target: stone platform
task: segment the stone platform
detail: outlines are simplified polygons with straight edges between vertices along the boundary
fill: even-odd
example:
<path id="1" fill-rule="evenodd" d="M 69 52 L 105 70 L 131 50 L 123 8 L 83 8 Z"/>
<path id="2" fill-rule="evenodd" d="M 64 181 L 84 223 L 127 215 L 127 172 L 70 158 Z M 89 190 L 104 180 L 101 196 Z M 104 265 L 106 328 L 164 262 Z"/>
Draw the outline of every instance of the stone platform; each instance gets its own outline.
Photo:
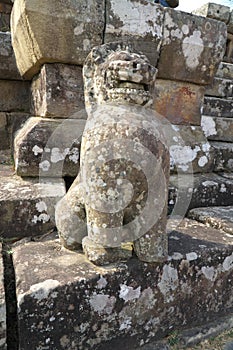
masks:
<path id="1" fill-rule="evenodd" d="M 137 349 L 150 342 L 161 339 L 172 331 L 203 325 L 229 313 L 233 310 L 232 280 L 233 276 L 233 236 L 191 220 L 185 219 L 179 228 L 175 228 L 169 235 L 169 260 L 161 264 L 145 264 L 133 258 L 124 263 L 98 267 L 90 263 L 81 252 L 73 252 L 61 247 L 57 239 L 17 243 L 13 248 L 13 260 L 16 276 L 20 346 L 20 350 L 39 349 L 57 349 L 102 350 Z"/>

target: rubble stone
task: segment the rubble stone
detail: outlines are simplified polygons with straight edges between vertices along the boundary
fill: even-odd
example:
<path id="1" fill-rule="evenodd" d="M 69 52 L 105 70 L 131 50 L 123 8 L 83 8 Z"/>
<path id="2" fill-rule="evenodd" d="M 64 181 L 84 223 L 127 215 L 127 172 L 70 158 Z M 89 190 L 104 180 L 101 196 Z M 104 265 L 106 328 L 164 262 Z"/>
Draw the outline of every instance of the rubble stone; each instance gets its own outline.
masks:
<path id="1" fill-rule="evenodd" d="M 175 124 L 196 125 L 200 125 L 201 115 L 201 109 L 203 102 L 205 89 L 204 87 L 193 84 L 169 80 L 157 79 L 155 83 L 155 93 L 154 106 L 155 110 L 163 116 L 167 118 L 171 123 Z"/>
<path id="2" fill-rule="evenodd" d="M 193 14 L 202 16 L 215 19 L 219 21 L 221 21 L 227 24 L 228 24 L 230 16 L 230 7 L 219 4 L 208 2 L 210 3 L 207 3 L 201 7 L 197 9 L 192 12 Z"/>
<path id="3" fill-rule="evenodd" d="M 188 217 L 194 220 L 201 222 L 217 229 L 220 229 L 225 232 L 233 235 L 233 206 L 226 206 L 222 207 L 214 207 L 208 208 L 208 207 L 192 209 L 188 214 Z"/>
<path id="4" fill-rule="evenodd" d="M 38 75 L 33 80 L 31 88 L 32 94 L 32 103 L 31 114 L 37 116 L 48 117 L 71 118 L 75 118 L 78 111 L 85 108 L 84 103 L 83 81 L 82 76 L 82 67 L 74 65 L 54 64 L 45 64 Z"/>
<path id="5" fill-rule="evenodd" d="M 201 124 L 205 134 L 208 138 L 210 140 L 222 141 L 227 142 L 233 142 L 233 118 L 223 118 L 215 117 L 203 116 L 202 118 L 202 122 Z M 209 128 L 208 130 L 208 126 L 210 126 Z"/>
<path id="6" fill-rule="evenodd" d="M 226 99 L 211 97 L 205 97 L 204 100 L 203 111 L 203 115 L 207 116 L 222 117 L 231 118 L 233 114 L 233 99 Z"/>
<path id="7" fill-rule="evenodd" d="M 187 219 L 170 233 L 169 244 L 169 260 L 162 264 L 143 263 L 134 258 L 123 264 L 114 264 L 100 268 L 89 262 L 82 253 L 69 251 L 61 247 L 56 240 L 43 242 L 29 242 L 13 247 L 13 257 L 16 276 L 18 307 L 20 345 L 21 350 L 41 348 L 60 349 L 88 349 L 105 350 L 133 349 L 155 340 L 161 339 L 173 330 L 202 325 L 228 313 L 232 307 L 233 297 L 232 293 L 233 253 L 233 239 L 217 230 Z"/>
<path id="8" fill-rule="evenodd" d="M 12 26 L 12 41 L 16 57 L 17 64 L 21 75 L 30 79 L 38 72 L 42 64 L 56 62 L 82 65 L 84 60 L 91 49 L 95 46 L 101 44 L 103 40 L 104 24 L 104 14 L 105 2 L 102 0 L 90 0 L 87 5 L 86 0 L 77 1 L 73 0 L 69 1 L 65 6 L 63 0 L 42 0 L 39 2 L 36 0 L 15 0 L 11 16 Z"/>
<path id="9" fill-rule="evenodd" d="M 104 39 L 105 43 L 120 41 L 127 42 L 133 44 L 136 51 L 139 51 L 146 55 L 152 65 L 156 66 L 159 55 L 162 38 L 164 13 L 164 9 L 148 1 L 140 1 L 130 0 L 126 2 L 123 0 L 108 0 L 106 8 L 106 25 Z"/>
<path id="10" fill-rule="evenodd" d="M 73 177 L 77 175 L 79 167 L 80 142 L 86 120 L 80 120 L 71 119 L 65 120 L 48 118 L 31 117 L 17 134 L 14 141 L 14 152 L 15 166 L 17 174 L 21 176 L 30 176 L 35 177 L 39 176 L 46 177 L 56 177 L 69 176 Z"/>
<path id="11" fill-rule="evenodd" d="M 29 82 L 24 81 L 24 82 L 20 81 L 0 80 L 0 111 L 5 112 L 29 112 L 29 95 L 30 87 Z"/>
<path id="12" fill-rule="evenodd" d="M 54 219 L 54 208 L 57 202 L 65 193 L 65 186 L 62 179 L 49 179 L 43 182 L 38 179 L 25 179 L 23 180 L 19 177 L 13 175 L 12 167 L 6 166 L 1 166 L 0 173 L 1 188 L 0 189 L 0 208 L 1 222 L 0 233 L 1 239 L 12 240 L 17 240 L 26 237 L 30 237 L 46 233 L 55 226 Z"/>
<path id="13" fill-rule="evenodd" d="M 187 13 L 176 11 L 172 9 L 165 9 L 164 30 L 163 39 L 158 66 L 158 78 L 191 82 L 192 83 L 207 85 L 211 83 L 219 64 L 222 60 L 224 53 L 227 33 L 225 24 L 216 20 L 195 16 Z"/>
<path id="14" fill-rule="evenodd" d="M 224 62 L 221 62 L 216 73 L 216 77 L 217 77 L 225 79 L 233 80 L 233 64 L 228 63 Z"/>
<path id="15" fill-rule="evenodd" d="M 0 32 L 0 44 L 1 42 L 0 49 L 0 63 L 1 61 L 0 68 L 0 79 L 3 79 L 8 80 L 6 79 L 20 80 L 22 79 L 17 68 L 16 63 L 15 57 L 12 46 L 11 41 L 11 34 L 8 32 Z"/>
<path id="16" fill-rule="evenodd" d="M 228 142 L 211 142 L 211 146 L 214 148 L 215 152 L 215 158 L 214 171 L 218 172 L 221 171 L 229 172 L 233 172 L 233 144 Z"/>
<path id="17" fill-rule="evenodd" d="M 2 256 L 2 244 L 0 244 L 0 350 L 5 350 L 7 349 L 6 338 L 6 306 L 5 299 L 4 280 L 4 270 Z"/>

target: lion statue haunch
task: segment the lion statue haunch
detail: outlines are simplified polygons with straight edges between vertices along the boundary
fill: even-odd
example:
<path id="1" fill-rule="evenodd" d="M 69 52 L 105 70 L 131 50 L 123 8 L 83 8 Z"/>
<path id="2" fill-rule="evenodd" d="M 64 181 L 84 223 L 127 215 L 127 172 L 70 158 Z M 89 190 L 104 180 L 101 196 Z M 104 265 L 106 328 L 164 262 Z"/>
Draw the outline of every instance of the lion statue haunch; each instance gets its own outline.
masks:
<path id="1" fill-rule="evenodd" d="M 66 195 L 58 204 L 56 210 L 56 223 L 62 244 L 69 249 L 76 249 L 82 246 L 88 258 L 96 264 L 101 265 L 129 258 L 132 254 L 132 248 L 140 260 L 148 262 L 154 262 L 163 261 L 167 256 L 167 239 L 166 228 L 167 206 L 167 193 L 169 173 L 169 153 L 161 131 L 161 120 L 155 117 L 155 113 L 148 108 L 153 103 L 153 90 L 156 74 L 156 69 L 150 65 L 146 57 L 122 43 L 109 43 L 93 49 L 88 56 L 83 69 L 85 92 L 85 100 L 88 117 L 81 144 L 80 172 Z"/>

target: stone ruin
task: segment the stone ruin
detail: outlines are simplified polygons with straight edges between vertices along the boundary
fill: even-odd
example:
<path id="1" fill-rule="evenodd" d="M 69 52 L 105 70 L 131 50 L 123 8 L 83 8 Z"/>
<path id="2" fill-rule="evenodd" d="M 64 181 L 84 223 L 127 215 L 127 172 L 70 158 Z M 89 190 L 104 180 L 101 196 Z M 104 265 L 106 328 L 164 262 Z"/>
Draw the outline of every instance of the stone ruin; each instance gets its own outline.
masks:
<path id="1" fill-rule="evenodd" d="M 14 0 L 0 0 L 0 203 L 2 247 L 0 297 L 0 349 L 70 349 L 140 349 L 144 350 L 168 348 L 163 341 L 172 331 L 179 331 L 180 343 L 187 346 L 219 330 L 232 327 L 233 231 L 233 92 L 232 12 L 229 7 L 210 3 L 190 14 L 163 7 L 144 0 L 73 0 L 66 3 L 60 0 Z M 121 149 L 126 158 L 129 151 L 127 142 L 137 135 L 140 144 L 146 146 L 143 155 L 148 159 L 151 146 L 157 161 L 160 155 L 166 186 L 168 182 L 168 165 L 170 165 L 169 188 L 161 186 L 160 178 L 153 180 L 158 186 L 149 186 L 143 193 L 152 188 L 158 188 L 152 195 L 160 201 L 161 229 L 157 227 L 146 238 L 150 242 L 146 245 L 155 255 L 151 260 L 145 257 L 144 244 L 131 246 L 136 237 L 127 232 L 122 244 L 102 244 L 103 234 L 95 236 L 93 221 L 113 230 L 116 213 L 99 216 L 92 208 L 99 202 L 96 193 L 106 197 L 105 186 L 92 187 L 82 202 L 82 187 L 77 186 L 84 171 L 88 181 L 93 177 L 99 181 L 98 173 L 91 167 L 99 164 L 98 141 L 112 141 L 121 128 L 125 147 Z M 147 185 L 142 171 L 132 164 L 129 177 L 137 191 L 137 179 L 141 184 L 138 191 Z M 108 187 L 125 164 L 112 161 L 113 179 L 108 168 L 101 173 Z M 144 67 L 151 71 L 151 79 L 144 81 L 129 75 L 131 62 L 134 69 Z M 124 223 L 121 210 L 120 222 L 123 228 L 138 216 L 138 208 L 132 200 Z M 80 203 L 85 205 L 82 218 L 84 232 L 79 238 L 75 233 Z M 169 153 L 155 136 L 163 125 Z M 163 259 L 159 259 L 156 250 L 160 245 L 151 238 L 163 236 L 165 241 L 162 245 Z M 59 236 L 65 247 L 61 245 L 55 227 L 55 206 Z M 115 89 L 106 90 L 106 82 Z M 149 208 L 146 220 L 154 212 Z M 72 215 L 66 226 L 69 209 Z M 144 87 L 144 92 L 132 93 L 134 89 L 140 91 Z M 111 128 L 103 121 L 111 120 Z M 140 205 L 146 202 L 142 195 Z M 87 256 L 81 251 L 81 242 Z"/>

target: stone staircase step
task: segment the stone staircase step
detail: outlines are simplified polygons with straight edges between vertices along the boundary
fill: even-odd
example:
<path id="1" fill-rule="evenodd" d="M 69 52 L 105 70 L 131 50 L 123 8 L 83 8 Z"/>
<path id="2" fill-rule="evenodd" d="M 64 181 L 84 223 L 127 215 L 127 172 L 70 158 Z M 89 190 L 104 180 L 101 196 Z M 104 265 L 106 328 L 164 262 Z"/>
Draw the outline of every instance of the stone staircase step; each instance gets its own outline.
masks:
<path id="1" fill-rule="evenodd" d="M 232 234 L 233 234 L 233 206 L 226 206 L 221 207 L 212 207 L 196 208 L 189 211 L 188 216 L 190 218 L 198 221 L 208 225 L 215 228 L 220 229 L 227 233 Z"/>
<path id="2" fill-rule="evenodd" d="M 222 171 L 229 172 L 233 172 L 233 143 L 223 142 L 213 142 L 212 140 L 211 145 L 215 151 L 215 158 L 214 171 L 217 172 Z"/>
<path id="3" fill-rule="evenodd" d="M 161 264 L 145 264 L 134 258 L 123 264 L 115 264 L 100 268 L 90 263 L 81 252 L 74 252 L 61 248 L 58 240 L 52 240 L 22 243 L 12 247 L 17 289 L 20 349 L 44 347 L 50 349 L 98 349 L 133 349 L 155 339 L 159 340 L 174 329 L 204 325 L 229 312 L 232 304 L 232 284 L 228 282 L 233 279 L 233 237 L 228 237 L 226 242 L 220 231 L 192 220 L 185 219 L 183 223 L 169 234 L 169 260 Z M 43 326 L 43 332 L 37 330 Z"/>
<path id="4" fill-rule="evenodd" d="M 232 118 L 233 114 L 233 100 L 231 99 L 226 99 L 214 97 L 205 97 L 204 99 L 203 112 L 202 114 L 204 115 L 218 117 Z"/>
<path id="5" fill-rule="evenodd" d="M 202 128 L 208 140 L 212 140 L 228 142 L 233 142 L 233 118 L 223 118 L 216 117 L 203 115 L 202 118 L 201 122 Z M 233 117 L 233 113 L 232 116 Z"/>
<path id="6" fill-rule="evenodd" d="M 173 175 L 170 177 L 169 200 L 169 213 L 173 212 L 173 215 L 184 216 L 188 209 L 203 207 L 224 206 L 233 206 L 233 175 L 226 173 L 217 174 L 213 173 L 209 173 L 207 174 L 198 174 L 190 175 L 186 174 L 177 176 Z"/>
<path id="7" fill-rule="evenodd" d="M 28 237 L 36 236 L 47 232 L 55 226 L 54 221 L 54 207 L 59 199 L 65 195 L 65 185 L 62 179 L 49 179 L 39 182 L 39 179 L 23 179 L 13 174 L 12 167 L 5 165 L 0 165 L 0 215 L 1 219 L 0 234 L 1 239 L 8 240 L 17 240 L 27 236 Z"/>
<path id="8" fill-rule="evenodd" d="M 233 96 L 233 83 L 232 79 L 226 79 L 215 77 L 212 84 L 206 89 L 205 94 L 207 96 L 225 98 L 225 99 L 229 98 L 232 98 Z"/>

